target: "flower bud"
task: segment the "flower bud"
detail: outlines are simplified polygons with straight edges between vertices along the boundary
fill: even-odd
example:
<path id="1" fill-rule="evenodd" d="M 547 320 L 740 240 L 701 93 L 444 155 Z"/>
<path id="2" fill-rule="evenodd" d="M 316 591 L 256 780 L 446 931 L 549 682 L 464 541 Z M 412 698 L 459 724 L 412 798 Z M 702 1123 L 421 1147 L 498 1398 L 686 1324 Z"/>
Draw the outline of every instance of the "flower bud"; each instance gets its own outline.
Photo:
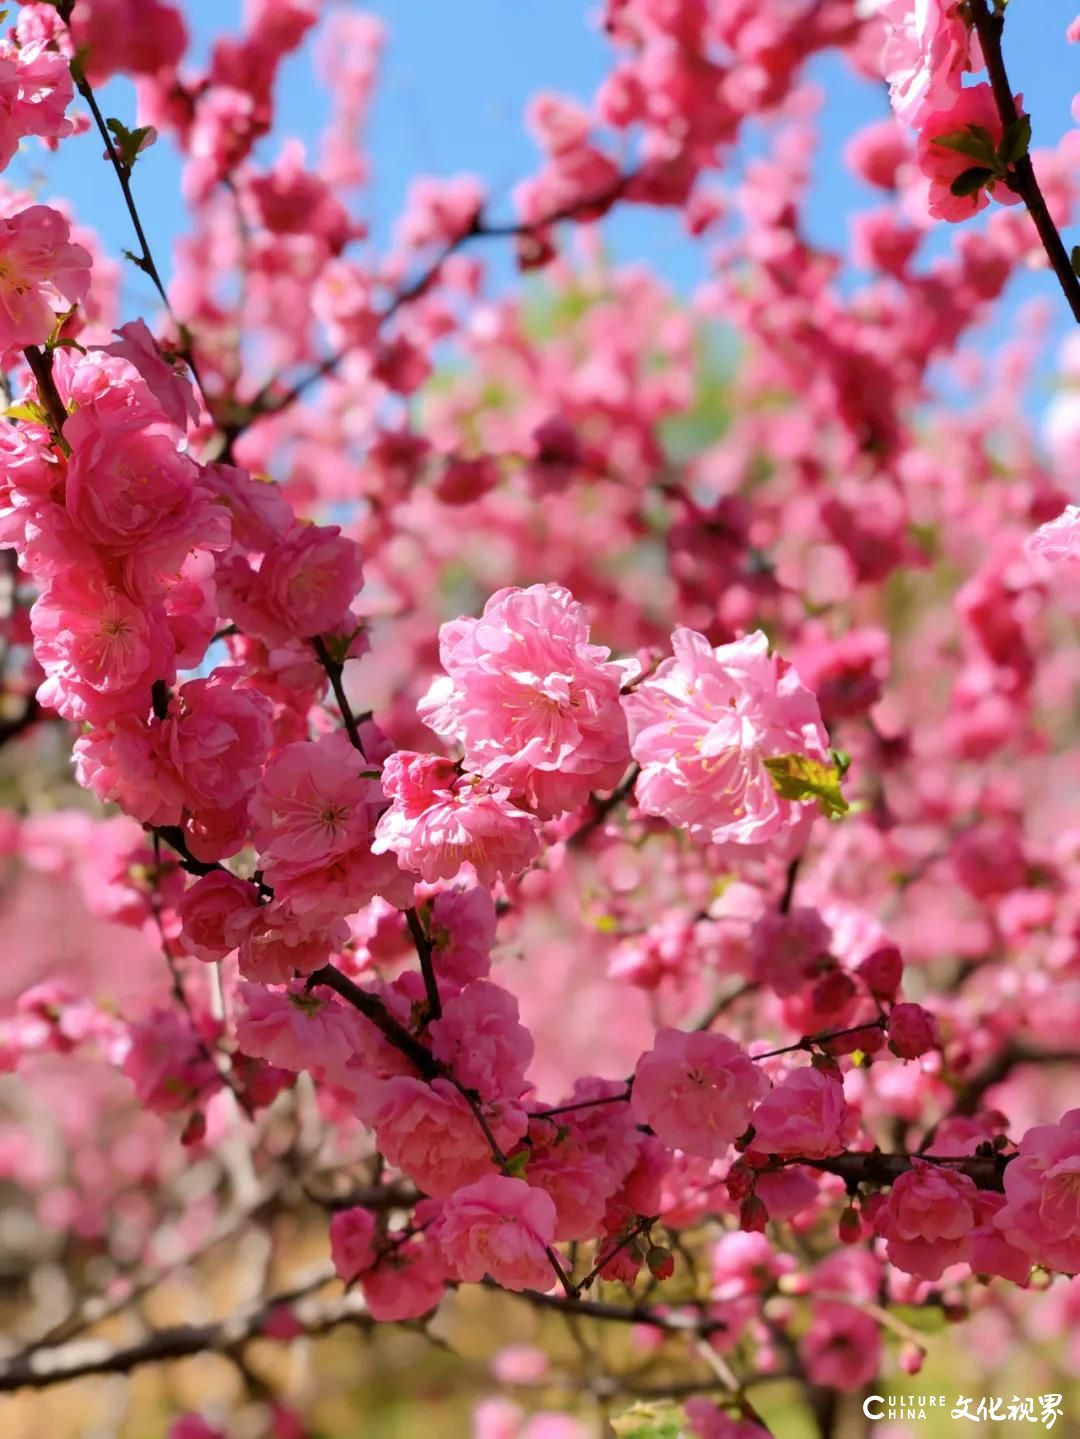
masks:
<path id="1" fill-rule="evenodd" d="M 918 1345 L 910 1340 L 901 1345 L 898 1358 L 901 1369 L 908 1375 L 917 1375 L 922 1369 L 925 1357 L 925 1351 Z"/>
<path id="2" fill-rule="evenodd" d="M 764 1202 L 753 1193 L 741 1203 L 739 1212 L 740 1228 L 748 1232 L 764 1232 L 768 1219 L 768 1213 Z"/>
<path id="3" fill-rule="evenodd" d="M 189 1116 L 185 1124 L 180 1137 L 181 1144 L 186 1147 L 191 1147 L 199 1144 L 204 1140 L 207 1128 L 205 1115 L 200 1110 L 194 1110 Z"/>
<path id="4" fill-rule="evenodd" d="M 675 1266 L 674 1256 L 668 1248 L 662 1246 L 654 1245 L 647 1251 L 646 1262 L 651 1274 L 658 1280 L 663 1281 L 669 1279 L 674 1272 Z"/>
<path id="5" fill-rule="evenodd" d="M 904 1059 L 915 1059 L 941 1043 L 935 1018 L 918 1004 L 904 1003 L 895 1006 L 890 1014 L 888 1028 L 889 1046 L 893 1053 Z"/>
<path id="6" fill-rule="evenodd" d="M 859 973 L 871 994 L 876 998 L 888 1000 L 894 999 L 901 982 L 903 973 L 903 961 L 899 950 L 895 946 L 889 945 L 880 948 L 872 953 L 859 967 Z"/>
<path id="7" fill-rule="evenodd" d="M 851 1245 L 858 1243 L 862 1236 L 862 1224 L 858 1213 L 854 1207 L 850 1205 L 841 1213 L 838 1224 L 838 1237 L 841 1243 Z"/>

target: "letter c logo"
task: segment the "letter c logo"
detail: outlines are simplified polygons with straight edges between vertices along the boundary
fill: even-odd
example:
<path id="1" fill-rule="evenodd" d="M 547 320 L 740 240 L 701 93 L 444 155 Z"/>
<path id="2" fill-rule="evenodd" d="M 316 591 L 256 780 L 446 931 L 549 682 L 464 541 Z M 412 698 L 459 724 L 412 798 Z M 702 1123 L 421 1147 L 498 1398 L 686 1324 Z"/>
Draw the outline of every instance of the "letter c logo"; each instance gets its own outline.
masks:
<path id="1" fill-rule="evenodd" d="M 870 1395 L 865 1400 L 862 1407 L 862 1411 L 865 1417 L 875 1421 L 884 1418 L 884 1396 L 874 1395 Z M 878 1413 L 872 1412 L 871 1406 L 876 1403 L 880 1404 L 882 1407 Z"/>

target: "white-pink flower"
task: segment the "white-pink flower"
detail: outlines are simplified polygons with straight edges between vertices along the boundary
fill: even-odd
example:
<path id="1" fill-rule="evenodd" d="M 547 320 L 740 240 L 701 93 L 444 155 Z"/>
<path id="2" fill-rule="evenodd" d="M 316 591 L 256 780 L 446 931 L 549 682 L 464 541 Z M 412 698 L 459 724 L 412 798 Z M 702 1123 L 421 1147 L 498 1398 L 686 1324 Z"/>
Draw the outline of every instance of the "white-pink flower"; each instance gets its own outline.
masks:
<path id="1" fill-rule="evenodd" d="M 760 631 L 714 650 L 702 634 L 680 627 L 672 635 L 673 656 L 623 701 L 629 722 L 632 754 L 643 769 L 635 790 L 639 807 L 688 830 L 698 842 L 760 843 L 795 825 L 805 813 L 804 803 L 780 798 L 764 759 L 794 753 L 828 763 L 828 744 L 817 701 L 787 661 L 769 653 L 768 638 Z"/>
<path id="2" fill-rule="evenodd" d="M 1080 566 L 1080 506 L 1070 504 L 1057 518 L 1040 526 L 1027 540 L 1027 550 L 1054 564 L 1069 563 Z"/>
<path id="3" fill-rule="evenodd" d="M 961 16 L 959 0 L 885 0 L 878 10 L 886 26 L 886 37 L 882 58 L 882 69 L 890 88 L 890 99 L 896 116 L 917 129 L 924 115 L 933 110 L 946 109 L 960 87 L 960 76 L 977 62 L 972 57 L 973 44 L 971 31 Z"/>
<path id="4" fill-rule="evenodd" d="M 423 719 L 435 732 L 462 745 L 468 766 L 524 801 L 545 818 L 578 808 L 592 791 L 616 786 L 629 762 L 626 722 L 618 701 L 626 667 L 609 661 L 609 650 L 590 643 L 586 612 L 565 587 L 537 584 L 526 589 L 506 588 L 490 596 L 481 618 L 462 617 L 441 626 L 440 658 L 446 674 L 435 681 L 418 706 Z"/>

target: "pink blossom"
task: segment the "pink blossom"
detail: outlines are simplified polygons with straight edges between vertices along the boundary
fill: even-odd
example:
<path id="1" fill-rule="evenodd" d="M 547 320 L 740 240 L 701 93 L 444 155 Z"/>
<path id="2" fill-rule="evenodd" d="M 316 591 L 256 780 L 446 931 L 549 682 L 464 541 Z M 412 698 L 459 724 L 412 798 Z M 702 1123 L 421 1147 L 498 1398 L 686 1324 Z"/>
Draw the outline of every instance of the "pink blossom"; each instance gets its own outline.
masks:
<path id="1" fill-rule="evenodd" d="M 435 1079 L 430 1085 L 404 1075 L 360 1087 L 357 1091 L 361 1115 L 366 1123 L 377 1130 L 380 1150 L 388 1161 L 408 1175 L 424 1192 L 436 1198 L 445 1198 L 461 1187 L 494 1172 L 492 1152 L 472 1109 L 456 1087 L 447 1080 Z M 503 1151 L 511 1149 L 524 1132 L 528 1121 L 524 1111 L 512 1104 L 484 1105 L 483 1113 Z"/>
<path id="2" fill-rule="evenodd" d="M 339 1278 L 346 1284 L 350 1284 L 374 1265 L 376 1257 L 374 1248 L 375 1220 L 370 1211 L 361 1207 L 354 1207 L 336 1212 L 329 1223 L 329 1236 L 332 1260 Z"/>
<path id="3" fill-rule="evenodd" d="M 254 922 L 258 911 L 258 894 L 254 885 L 223 870 L 216 870 L 199 878 L 187 889 L 180 904 L 181 942 L 188 951 L 208 963 L 220 960 L 239 944 Z"/>
<path id="4" fill-rule="evenodd" d="M 917 145 L 917 161 L 922 172 L 930 182 L 928 202 L 930 214 L 942 220 L 960 221 L 970 217 L 989 203 L 989 194 L 1004 204 L 1018 204 L 1021 198 L 993 173 L 971 193 L 957 195 L 952 189 L 953 183 L 962 175 L 979 166 L 979 160 L 939 142 L 939 138 L 966 132 L 969 126 L 978 126 L 989 134 L 995 147 L 1001 146 L 1004 135 L 1004 127 L 990 84 L 983 83 L 959 91 L 947 106 L 925 116 Z M 1017 109 L 1022 112 L 1022 97 L 1016 96 Z"/>
<path id="5" fill-rule="evenodd" d="M 700 1439 L 759 1439 L 763 1431 L 760 1425 L 739 1419 L 719 1408 L 709 1400 L 699 1395 L 694 1395 L 683 1406 L 691 1434 Z"/>
<path id="6" fill-rule="evenodd" d="M 462 745 L 469 768 L 525 800 L 542 817 L 578 808 L 593 790 L 611 789 L 620 781 L 629 759 L 625 720 L 618 699 L 625 668 L 608 661 L 609 650 L 590 644 L 587 614 L 566 589 L 556 585 L 535 585 L 527 589 L 501 589 L 488 600 L 481 619 L 462 618 L 441 626 L 440 657 L 446 675 L 436 680 L 418 706 L 422 717 L 439 734 Z"/>
<path id="7" fill-rule="evenodd" d="M 799 1355 L 811 1382 L 829 1389 L 845 1391 L 861 1388 L 877 1375 L 881 1361 L 881 1340 L 877 1321 L 853 1305 L 837 1304 L 816 1304 L 811 1326 L 799 1343 Z"/>
<path id="8" fill-rule="evenodd" d="M 809 1158 L 822 1158 L 842 1152 L 852 1134 L 854 1117 L 846 1104 L 842 1083 L 811 1065 L 791 1072 L 767 1094 L 754 1112 L 751 1121 L 755 1131 L 753 1147 L 761 1152 L 787 1157 L 802 1155 Z"/>
<path id="9" fill-rule="evenodd" d="M 483 978 L 490 970 L 490 956 L 496 930 L 496 916 L 494 902 L 489 891 L 478 886 L 456 886 L 440 891 L 433 900 L 428 926 L 436 969 L 440 979 L 456 985 L 465 985 L 471 980 Z"/>
<path id="10" fill-rule="evenodd" d="M 116 73 L 153 75 L 174 70 L 187 45 L 187 32 L 179 9 L 160 0 L 91 0 L 78 6 L 71 17 L 72 34 L 76 47 L 87 55 L 86 72 L 92 84 L 99 85 Z"/>
<path id="11" fill-rule="evenodd" d="M 226 1439 L 225 1431 L 219 1427 L 213 1426 L 200 1415 L 190 1413 L 179 1416 L 172 1421 L 167 1432 L 167 1439 Z"/>
<path id="12" fill-rule="evenodd" d="M 182 1111 L 203 1100 L 222 1084 L 221 1078 L 205 1043 L 184 1013 L 174 1009 L 160 1009 L 128 1026 L 130 1046 L 123 1064 L 124 1072 L 132 1082 L 140 1102 L 159 1113 Z"/>
<path id="13" fill-rule="evenodd" d="M 228 540 L 228 518 L 201 483 L 195 462 L 178 451 L 174 432 L 135 409 L 115 411 L 103 400 L 78 409 L 65 424 L 65 436 L 73 448 L 67 472 L 66 508 L 83 537 L 111 560 L 125 562 L 130 579 L 144 592 L 160 588 L 160 575 L 177 573 L 193 545 L 222 549 Z"/>
<path id="14" fill-rule="evenodd" d="M 1057 1124 L 1038 1126 L 1027 1131 L 1021 1139 L 1018 1154 L 1005 1169 L 1005 1205 L 992 1221 L 1009 1243 L 1048 1269 L 1071 1275 L 1080 1274 L 1080 1108 L 1068 1111 Z"/>
<path id="15" fill-rule="evenodd" d="M 407 248 L 420 248 L 431 245 L 443 246 L 467 233 L 481 211 L 485 196 L 485 188 L 479 179 L 468 174 L 446 178 L 424 177 L 413 182 L 406 197 L 405 211 L 397 226 L 398 242 Z"/>
<path id="16" fill-rule="evenodd" d="M 260 778 L 271 739 L 270 704 L 257 690 L 236 688 L 237 672 L 219 668 L 208 679 L 190 680 L 179 688 L 163 726 L 163 738 L 176 771 L 190 798 L 190 808 L 203 804 L 224 810 L 249 794 Z"/>
<path id="17" fill-rule="evenodd" d="M 91 255 L 81 246 L 70 242 L 68 222 L 55 209 L 35 204 L 9 218 L 0 219 L 0 352 L 46 342 L 56 324 L 56 314 L 83 300 L 89 290 Z"/>
<path id="18" fill-rule="evenodd" d="M 105 353 L 127 360 L 139 372 L 170 424 L 184 432 L 188 422 L 197 421 L 199 410 L 191 383 L 178 367 L 166 357 L 144 321 L 137 319 L 122 326 L 115 332 L 119 338 L 103 349 Z"/>
<path id="19" fill-rule="evenodd" d="M 817 910 L 801 906 L 784 913 L 769 910 L 755 921 L 750 930 L 748 945 L 753 978 L 770 986 L 778 994 L 785 997 L 796 994 L 828 965 L 832 934 Z"/>
<path id="20" fill-rule="evenodd" d="M 440 1246 L 424 1234 L 395 1244 L 379 1261 L 375 1267 L 364 1272 L 359 1279 L 367 1309 L 375 1320 L 389 1322 L 419 1318 L 434 1309 L 446 1290 L 447 1268 Z"/>
<path id="21" fill-rule="evenodd" d="M 266 1060 L 279 1067 L 294 1071 L 309 1071 L 318 1078 L 344 1085 L 348 1083 L 347 1069 L 359 1052 L 356 1014 L 321 987 L 309 990 L 301 980 L 293 980 L 285 990 L 271 990 L 260 984 L 244 983 L 239 986 L 243 1007 L 237 1019 L 237 1041 L 243 1053 Z"/>
<path id="22" fill-rule="evenodd" d="M 487 1276 L 503 1287 L 517 1291 L 529 1289 L 549 1290 L 555 1278 L 545 1251 L 554 1243 L 555 1207 L 549 1195 L 519 1179 L 492 1175 L 458 1190 L 446 1201 L 439 1224 L 438 1238 L 448 1263 L 465 1282 L 480 1282 Z"/>
<path id="23" fill-rule="evenodd" d="M 341 730 L 309 742 L 302 741 L 284 746 L 266 768 L 251 798 L 252 838 L 268 881 L 275 888 L 311 871 L 324 870 L 330 862 L 358 847 L 367 847 L 385 801 L 378 779 L 369 775 L 370 765 Z"/>
<path id="24" fill-rule="evenodd" d="M 892 1187 L 886 1204 L 875 1219 L 877 1230 L 887 1239 L 886 1252 L 891 1263 L 906 1272 L 928 1280 L 938 1280 L 946 1267 L 969 1258 L 972 1231 L 976 1228 L 978 1190 L 969 1177 L 950 1168 L 920 1160 L 913 1160 L 913 1168 L 898 1177 Z"/>
<path id="25" fill-rule="evenodd" d="M 130 716 L 111 721 L 107 728 L 93 730 L 76 740 L 73 755 L 79 783 L 97 795 L 100 800 L 117 804 L 126 812 L 142 823 L 164 825 L 178 825 L 183 817 L 184 792 L 162 746 L 160 726 L 150 727 Z"/>
<path id="26" fill-rule="evenodd" d="M 868 184 L 887 190 L 895 189 L 901 168 L 911 159 L 911 144 L 901 125 L 891 116 L 866 126 L 855 133 L 844 147 L 844 159 L 849 168 Z"/>
<path id="27" fill-rule="evenodd" d="M 441 757 L 400 750 L 389 758 L 383 768 L 381 785 L 393 803 L 378 823 L 372 853 L 395 853 L 402 868 L 414 870 L 426 881 L 455 878 L 465 863 L 471 865 L 480 884 L 492 884 L 496 878 L 508 879 L 524 870 L 539 853 L 539 824 L 534 816 L 513 806 L 508 791 L 467 776 L 459 777 L 452 762 Z"/>
<path id="28" fill-rule="evenodd" d="M 883 71 L 890 87 L 890 97 L 895 114 L 914 128 L 919 128 L 927 111 L 943 108 L 959 90 L 962 73 L 973 65 L 971 32 L 961 13 L 960 0 L 885 0 L 879 11 L 886 24 L 886 39 L 882 62 Z"/>
<path id="29" fill-rule="evenodd" d="M 551 1366 L 550 1360 L 543 1350 L 529 1344 L 512 1344 L 500 1349 L 494 1356 L 492 1362 L 492 1373 L 499 1382 L 505 1384 L 536 1384 L 550 1372 Z"/>
<path id="30" fill-rule="evenodd" d="M 174 643 L 161 609 L 138 604 L 93 569 L 77 567 L 56 575 L 35 603 L 31 615 L 36 657 L 48 676 L 43 699 L 67 718 L 101 724 L 124 712 L 146 714 L 150 707 L 151 688 L 157 680 L 169 685 L 175 677 Z"/>
<path id="31" fill-rule="evenodd" d="M 441 1017 L 430 1024 L 431 1046 L 435 1057 L 448 1067 L 459 1082 L 490 1099 L 498 1097 L 519 1099 L 525 1087 L 525 1076 L 534 1048 L 532 1036 L 519 1022 L 518 1002 L 510 993 L 486 979 L 467 984 L 461 993 L 444 1002 Z"/>
<path id="32" fill-rule="evenodd" d="M 905 1059 L 916 1059 L 941 1043 L 936 1021 L 932 1015 L 918 1004 L 902 1003 L 894 1006 L 889 1015 L 888 1028 L 889 1044 L 894 1053 Z"/>
<path id="33" fill-rule="evenodd" d="M 673 656 L 623 701 L 629 721 L 632 753 L 643 769 L 635 790 L 641 809 L 685 828 L 700 842 L 759 843 L 797 825 L 806 811 L 803 803 L 780 799 L 763 759 L 793 753 L 828 763 L 827 740 L 816 701 L 787 662 L 769 653 L 768 640 L 762 631 L 714 650 L 702 635 L 687 629 L 676 629 L 672 637 Z"/>
<path id="34" fill-rule="evenodd" d="M 1080 563 L 1080 506 L 1070 504 L 1056 519 L 1040 526 L 1028 539 L 1027 544 L 1029 551 L 1054 564 L 1071 563 Z"/>
<path id="35" fill-rule="evenodd" d="M 308 975 L 328 963 L 336 947 L 341 948 L 348 939 L 348 930 L 343 918 L 327 919 L 316 913 L 309 924 L 292 913 L 287 901 L 276 900 L 260 908 L 253 923 L 246 927 L 238 949 L 239 971 L 246 978 L 264 984 L 285 984 L 297 974 Z"/>
<path id="36" fill-rule="evenodd" d="M 890 1000 L 894 999 L 902 981 L 904 968 L 901 953 L 894 945 L 884 945 L 871 953 L 859 966 L 859 973 L 871 995 L 876 998 Z"/>
<path id="37" fill-rule="evenodd" d="M 985 1191 L 981 1196 L 980 1223 L 973 1232 L 969 1263 L 974 1274 L 989 1277 L 998 1276 L 1021 1286 L 1028 1285 L 1032 1264 L 1031 1255 L 1010 1241 L 996 1224 L 997 1217 L 1007 1205 L 1006 1196 Z"/>
<path id="38" fill-rule="evenodd" d="M 271 644 L 289 640 L 333 633 L 342 628 L 351 630 L 359 626 L 349 609 L 362 584 L 361 554 L 355 543 L 341 534 L 340 527 L 296 524 L 266 552 L 254 578 L 232 591 L 232 616 L 243 630 Z"/>
<path id="39" fill-rule="evenodd" d="M 748 1126 L 753 1106 L 770 1086 L 767 1077 L 741 1048 L 726 1036 L 704 1032 L 687 1033 L 669 1028 L 659 1030 L 653 1047 L 637 1061 L 630 1107 L 637 1122 L 649 1124 L 664 1143 L 693 1155 L 720 1158 Z"/>
<path id="40" fill-rule="evenodd" d="M 26 135 L 37 135 L 54 141 L 70 133 L 73 127 L 65 112 L 73 97 L 73 85 L 66 57 L 42 43 L 32 43 L 18 47 L 4 40 L 0 45 L 0 169 L 6 168 L 15 154 L 20 139 Z"/>

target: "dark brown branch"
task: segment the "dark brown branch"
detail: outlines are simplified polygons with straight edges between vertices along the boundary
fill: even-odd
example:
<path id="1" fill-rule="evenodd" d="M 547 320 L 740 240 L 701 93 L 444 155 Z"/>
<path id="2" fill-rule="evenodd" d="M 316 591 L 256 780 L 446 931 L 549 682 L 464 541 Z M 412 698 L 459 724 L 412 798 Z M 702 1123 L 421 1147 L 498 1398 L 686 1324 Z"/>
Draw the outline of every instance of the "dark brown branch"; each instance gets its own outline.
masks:
<path id="1" fill-rule="evenodd" d="M 307 982 L 308 988 L 321 985 L 331 989 L 369 1019 L 392 1044 L 413 1063 L 424 1078 L 450 1077 L 426 1047 L 394 1017 L 378 997 L 357 985 L 333 965 L 327 964 L 309 976 Z"/>
<path id="2" fill-rule="evenodd" d="M 207 1351 L 225 1353 L 261 1335 L 275 1310 L 284 1305 L 294 1305 L 308 1297 L 334 1277 L 330 1267 L 312 1279 L 251 1308 L 240 1311 L 226 1319 L 195 1325 L 178 1325 L 156 1330 L 143 1340 L 129 1345 L 116 1345 L 103 1340 L 81 1340 L 54 1348 L 40 1349 L 0 1363 L 0 1393 L 26 1388 L 38 1389 L 90 1375 L 128 1373 L 144 1364 L 167 1362 Z M 342 1323 L 373 1324 L 354 1295 L 346 1294 L 313 1306 L 309 1314 L 296 1316 L 308 1335 L 318 1335 Z"/>
<path id="3" fill-rule="evenodd" d="M 561 1115 L 615 1103 L 625 1102 L 629 1100 L 632 1090 L 633 1076 L 625 1082 L 625 1090 L 621 1093 L 585 1100 L 570 1103 L 554 1107 L 531 1111 L 531 1118 L 550 1118 Z"/>
<path id="4" fill-rule="evenodd" d="M 620 1306 L 587 1299 L 574 1299 L 561 1295 L 526 1290 L 518 1292 L 515 1296 L 537 1307 L 552 1309 L 572 1315 L 594 1318 L 615 1323 L 647 1324 L 669 1332 L 686 1333 L 704 1336 L 727 1329 L 724 1321 L 706 1316 L 654 1310 L 645 1305 Z M 484 1281 L 487 1287 L 499 1289 L 492 1281 Z"/>
<path id="5" fill-rule="evenodd" d="M 631 1245 L 642 1235 L 647 1233 L 659 1220 L 659 1215 L 640 1216 L 636 1224 L 613 1245 L 600 1249 L 597 1259 L 592 1269 L 573 1287 L 576 1295 L 589 1288 L 604 1267 L 620 1253 Z"/>
<path id="6" fill-rule="evenodd" d="M 789 913 L 792 907 L 798 877 L 802 859 L 801 855 L 791 861 L 786 872 L 785 883 L 778 905 L 778 912 L 785 915 Z"/>
<path id="7" fill-rule="evenodd" d="M 362 753 L 363 749 L 358 723 L 344 689 L 343 680 L 343 664 L 333 658 L 322 636 L 315 636 L 311 642 L 316 654 L 327 675 L 335 696 L 342 719 L 351 743 L 355 749 Z"/>
<path id="8" fill-rule="evenodd" d="M 66 455 L 71 452 L 63 433 L 63 428 L 69 415 L 53 379 L 51 353 L 36 346 L 28 346 L 23 352 L 34 377 L 41 403 L 47 412 L 59 446 Z"/>
<path id="9" fill-rule="evenodd" d="M 884 1015 L 872 1020 L 838 1029 L 824 1031 L 802 1037 L 798 1041 L 750 1056 L 755 1062 L 789 1053 L 812 1050 L 823 1046 L 832 1040 L 868 1031 L 887 1028 L 887 1019 Z"/>
<path id="10" fill-rule="evenodd" d="M 949 1111 L 928 1130 L 919 1147 L 920 1155 L 931 1146 L 942 1124 L 955 1117 L 969 1116 L 975 1113 L 988 1090 L 1005 1080 L 1017 1066 L 1032 1065 L 1076 1064 L 1080 1057 L 1080 1050 L 1035 1050 L 1018 1043 L 1009 1043 L 979 1071 L 963 1082 Z"/>
<path id="11" fill-rule="evenodd" d="M 630 796 L 640 774 L 640 766 L 634 761 L 618 786 L 604 797 L 593 794 L 590 799 L 590 813 L 578 828 L 573 832 L 568 841 L 569 846 L 576 848 L 582 846 L 588 839 L 604 822 L 610 814 Z"/>
<path id="12" fill-rule="evenodd" d="M 137 265 L 150 279 L 177 331 L 179 342 L 179 352 L 189 367 L 210 411 L 210 404 L 197 367 L 188 331 L 175 315 L 145 232 L 132 191 L 130 167 L 122 160 L 98 103 L 94 90 L 86 78 L 80 62 L 77 58 L 72 60 L 70 68 L 76 88 L 89 107 L 97 129 L 104 143 L 107 157 L 117 177 L 141 253 L 131 257 Z"/>
<path id="13" fill-rule="evenodd" d="M 1038 182 L 1030 155 L 1026 153 L 1012 164 L 1007 183 L 1024 201 L 1075 320 L 1080 324 L 1080 281 L 1073 269 L 1070 257 L 1054 222 Z M 1002 37 L 1005 20 L 1004 13 L 990 10 L 986 0 L 969 0 L 971 14 L 986 64 L 997 108 L 1006 134 L 1019 118 L 1002 51 Z"/>
<path id="14" fill-rule="evenodd" d="M 691 1031 L 701 1032 L 710 1030 L 715 1021 L 742 999 L 760 990 L 760 984 L 753 981 L 747 981 L 730 991 L 720 996 L 695 1019 L 692 1019 L 688 1027 Z"/>
<path id="15" fill-rule="evenodd" d="M 433 946 L 415 907 L 410 907 L 405 913 L 407 924 L 416 949 L 424 982 L 429 1020 L 441 1018 L 441 1002 L 433 962 Z"/>
<path id="16" fill-rule="evenodd" d="M 1004 1172 L 1012 1156 L 997 1154 L 990 1156 L 915 1156 L 905 1153 L 884 1153 L 872 1151 L 848 1153 L 825 1159 L 795 1157 L 783 1160 L 783 1167 L 801 1165 L 839 1176 L 852 1186 L 865 1183 L 889 1186 L 903 1174 L 910 1170 L 918 1159 L 966 1174 L 980 1189 L 1002 1192 Z"/>

